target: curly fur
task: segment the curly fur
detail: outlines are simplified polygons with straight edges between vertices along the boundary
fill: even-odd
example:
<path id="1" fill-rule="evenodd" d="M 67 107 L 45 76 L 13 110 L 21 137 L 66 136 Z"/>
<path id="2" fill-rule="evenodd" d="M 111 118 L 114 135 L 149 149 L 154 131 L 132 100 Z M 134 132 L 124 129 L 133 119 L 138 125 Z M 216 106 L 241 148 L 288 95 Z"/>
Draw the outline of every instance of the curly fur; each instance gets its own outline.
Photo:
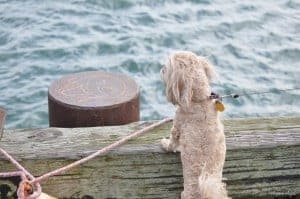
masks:
<path id="1" fill-rule="evenodd" d="M 228 198 L 225 186 L 222 182 L 222 171 L 225 159 L 226 148 L 225 143 L 225 137 L 222 124 L 220 120 L 213 100 L 207 100 L 210 95 L 211 91 L 209 84 L 214 73 L 212 65 L 203 57 L 198 56 L 192 52 L 184 51 L 180 51 L 171 54 L 166 65 L 162 68 L 161 73 L 162 78 L 166 86 L 166 93 L 168 101 L 177 106 L 176 113 L 171 131 L 170 139 L 162 139 L 162 145 L 165 150 L 175 152 L 180 151 L 183 168 L 184 186 L 184 190 L 181 195 L 181 199 L 224 199 Z"/>

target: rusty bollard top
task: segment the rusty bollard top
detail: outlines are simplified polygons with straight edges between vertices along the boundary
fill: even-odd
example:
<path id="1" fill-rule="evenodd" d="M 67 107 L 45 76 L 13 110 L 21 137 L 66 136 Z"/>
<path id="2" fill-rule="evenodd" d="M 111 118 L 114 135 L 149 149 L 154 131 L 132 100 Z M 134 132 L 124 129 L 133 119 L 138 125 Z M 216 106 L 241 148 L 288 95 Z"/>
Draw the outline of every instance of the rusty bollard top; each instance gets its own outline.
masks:
<path id="1" fill-rule="evenodd" d="M 5 122 L 6 112 L 4 109 L 0 108 L 0 141 L 3 135 L 4 126 Z"/>
<path id="2" fill-rule="evenodd" d="M 52 83 L 48 90 L 49 113 L 49 120 L 50 126 L 63 127 L 78 127 L 91 126 L 114 125 L 124 124 L 140 120 L 139 119 L 139 88 L 135 81 L 131 78 L 124 75 L 107 73 L 107 72 L 92 71 L 88 72 L 77 73 L 65 76 Z"/>

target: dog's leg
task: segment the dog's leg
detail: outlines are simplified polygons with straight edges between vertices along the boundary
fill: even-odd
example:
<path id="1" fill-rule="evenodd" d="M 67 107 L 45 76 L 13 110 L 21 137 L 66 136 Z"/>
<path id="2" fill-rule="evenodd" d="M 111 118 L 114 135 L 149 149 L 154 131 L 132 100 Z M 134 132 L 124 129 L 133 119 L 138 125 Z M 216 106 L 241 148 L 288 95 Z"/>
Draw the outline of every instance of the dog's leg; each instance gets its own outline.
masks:
<path id="1" fill-rule="evenodd" d="M 162 146 L 166 151 L 170 151 L 174 152 L 179 151 L 179 144 L 180 132 L 174 125 L 171 130 L 171 132 L 170 139 L 163 138 L 161 141 L 162 145 Z"/>
<path id="2" fill-rule="evenodd" d="M 185 194 L 183 190 L 181 193 L 181 199 L 185 199 L 185 197 L 186 199 Z"/>

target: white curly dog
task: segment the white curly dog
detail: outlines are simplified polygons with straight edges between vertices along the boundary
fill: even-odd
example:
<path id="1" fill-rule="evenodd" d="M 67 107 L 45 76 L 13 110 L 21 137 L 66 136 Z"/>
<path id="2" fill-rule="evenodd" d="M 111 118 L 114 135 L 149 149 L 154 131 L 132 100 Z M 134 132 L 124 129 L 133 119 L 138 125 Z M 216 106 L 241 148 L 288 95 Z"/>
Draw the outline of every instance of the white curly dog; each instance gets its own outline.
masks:
<path id="1" fill-rule="evenodd" d="M 184 51 L 179 51 L 170 55 L 167 63 L 161 70 L 161 75 L 166 87 L 167 100 L 177 106 L 176 113 L 171 131 L 170 139 L 162 139 L 162 145 L 165 150 L 170 151 L 180 151 L 183 168 L 184 186 L 184 190 L 181 194 L 181 199 L 226 199 L 228 198 L 224 183 L 222 183 L 222 172 L 225 159 L 226 148 L 224 131 L 215 106 L 215 101 L 210 99 L 211 93 L 211 89 L 209 83 L 214 73 L 212 65 L 203 57 L 198 56 L 192 52 Z"/>

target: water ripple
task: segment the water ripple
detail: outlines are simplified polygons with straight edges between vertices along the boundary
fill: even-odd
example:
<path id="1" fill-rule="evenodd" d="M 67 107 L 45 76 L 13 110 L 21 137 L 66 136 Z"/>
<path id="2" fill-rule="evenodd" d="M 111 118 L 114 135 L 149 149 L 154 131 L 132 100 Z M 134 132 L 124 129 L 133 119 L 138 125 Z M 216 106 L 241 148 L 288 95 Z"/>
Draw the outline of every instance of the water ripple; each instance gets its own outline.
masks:
<path id="1" fill-rule="evenodd" d="M 0 2 L 0 87 L 1 93 L 0 106 L 8 110 L 7 128 L 43 127 L 48 126 L 47 101 L 47 87 L 56 79 L 64 75 L 76 72 L 98 70 L 127 74 L 135 78 L 141 88 L 141 119 L 157 119 L 174 115 L 174 107 L 166 101 L 164 87 L 160 79 L 159 71 L 169 53 L 174 50 L 191 50 L 209 58 L 219 72 L 219 78 L 213 85 L 215 91 L 226 94 L 233 92 L 249 92 L 259 90 L 275 89 L 271 95 L 248 96 L 235 100 L 225 100 L 226 108 L 225 117 L 300 116 L 300 91 L 291 91 L 281 94 L 276 89 L 300 87 L 300 37 L 299 2 L 291 0 L 269 1 L 233 1 L 225 3 L 220 0 L 158 0 L 154 1 L 142 0 L 104 0 L 44 1 L 38 4 L 34 1 L 5 0 Z"/>

